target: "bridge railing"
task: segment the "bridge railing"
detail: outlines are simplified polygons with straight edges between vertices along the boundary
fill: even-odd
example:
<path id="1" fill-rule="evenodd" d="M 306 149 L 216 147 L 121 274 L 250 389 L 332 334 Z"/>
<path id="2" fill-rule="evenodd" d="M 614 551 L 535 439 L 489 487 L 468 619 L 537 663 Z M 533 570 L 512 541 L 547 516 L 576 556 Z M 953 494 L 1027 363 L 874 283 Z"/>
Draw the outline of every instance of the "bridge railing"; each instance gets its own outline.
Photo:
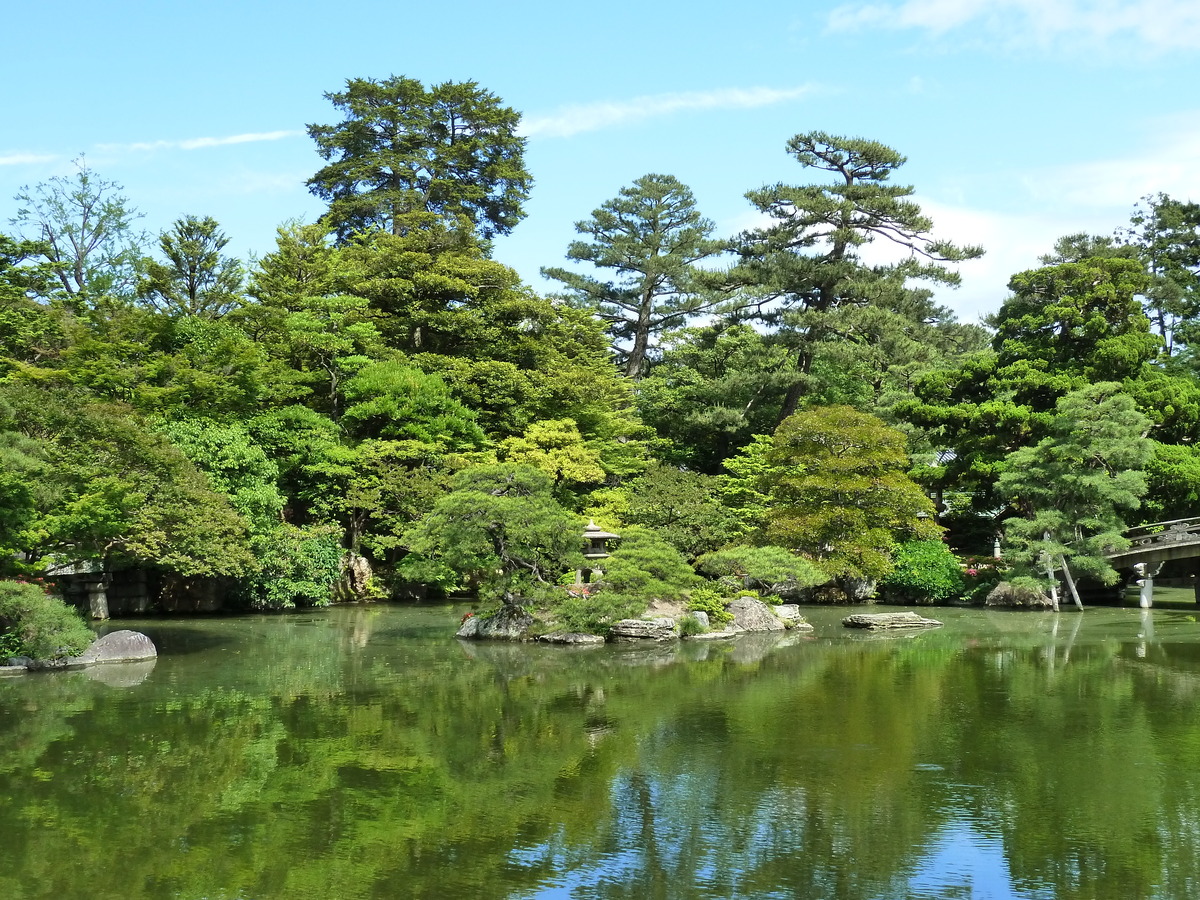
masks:
<path id="1" fill-rule="evenodd" d="M 1120 553 L 1130 553 L 1156 545 L 1183 542 L 1191 542 L 1200 541 L 1200 517 L 1196 517 L 1148 524 L 1128 529 L 1123 534 L 1130 540 L 1130 547 Z"/>

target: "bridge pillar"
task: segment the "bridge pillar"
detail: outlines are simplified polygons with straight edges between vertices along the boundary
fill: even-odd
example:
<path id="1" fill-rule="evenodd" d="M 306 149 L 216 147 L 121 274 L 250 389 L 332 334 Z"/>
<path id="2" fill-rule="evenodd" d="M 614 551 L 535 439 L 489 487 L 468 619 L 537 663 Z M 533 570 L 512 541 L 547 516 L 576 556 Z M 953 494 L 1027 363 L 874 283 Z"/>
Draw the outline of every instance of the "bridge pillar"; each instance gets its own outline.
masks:
<path id="1" fill-rule="evenodd" d="M 1143 609 L 1149 609 L 1153 602 L 1153 579 L 1161 569 L 1162 563 L 1153 564 L 1139 563 L 1134 567 L 1140 576 L 1139 583 L 1141 587 L 1139 601 L 1139 606 Z"/>

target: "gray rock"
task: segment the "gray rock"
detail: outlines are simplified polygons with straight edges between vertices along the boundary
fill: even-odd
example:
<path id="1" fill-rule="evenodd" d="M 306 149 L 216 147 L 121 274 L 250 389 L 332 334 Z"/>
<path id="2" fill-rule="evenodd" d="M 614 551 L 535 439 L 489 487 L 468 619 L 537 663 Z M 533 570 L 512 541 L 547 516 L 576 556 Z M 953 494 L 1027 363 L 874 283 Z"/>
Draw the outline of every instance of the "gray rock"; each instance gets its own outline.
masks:
<path id="1" fill-rule="evenodd" d="M 710 641 L 729 640 L 734 638 L 739 633 L 735 631 L 729 631 L 721 630 L 719 631 L 711 631 L 689 636 L 685 639 L 691 641 Z"/>
<path id="2" fill-rule="evenodd" d="M 546 643 L 570 645 L 589 645 L 604 644 L 605 640 L 602 636 L 584 633 L 551 633 L 539 636 L 538 641 Z"/>
<path id="3" fill-rule="evenodd" d="M 466 638 L 513 641 L 522 641 L 528 637 L 528 630 L 534 620 L 532 615 L 519 606 L 506 604 L 490 616 L 471 616 L 464 621 L 456 636 Z"/>
<path id="4" fill-rule="evenodd" d="M 703 611 L 689 611 L 685 617 L 688 618 L 692 618 L 699 622 L 702 627 L 707 630 L 712 627 L 707 613 Z"/>
<path id="5" fill-rule="evenodd" d="M 986 597 L 985 604 L 992 607 L 1004 607 L 1043 610 L 1053 609 L 1052 599 L 1045 593 L 1036 589 L 1016 586 L 1008 582 L 999 582 Z"/>
<path id="6" fill-rule="evenodd" d="M 907 612 L 868 614 L 857 614 L 849 616 L 843 619 L 843 626 L 852 628 L 881 629 L 897 629 L 931 627 L 941 626 L 943 623 L 937 620 L 925 618 L 914 612 Z"/>
<path id="7" fill-rule="evenodd" d="M 5 666 L 0 666 L 0 677 L 20 675 L 24 674 L 28 671 L 28 667 L 24 665 L 15 665 L 10 662 L 10 664 Z"/>
<path id="8" fill-rule="evenodd" d="M 456 633 L 456 637 L 466 639 L 473 639 L 478 637 L 478 631 L 480 620 L 479 616 L 471 615 L 467 615 L 462 621 L 459 628 Z"/>
<path id="9" fill-rule="evenodd" d="M 664 617 L 653 619 L 626 619 L 618 621 L 610 628 L 610 638 L 615 641 L 637 641 L 641 640 L 664 641 L 676 638 L 674 619 Z"/>
<path id="10" fill-rule="evenodd" d="M 69 666 L 88 665 L 99 663 L 122 662 L 157 658 L 157 652 L 155 646 L 149 637 L 139 632 L 128 630 L 121 630 L 104 635 L 92 643 L 79 657 L 69 660 Z"/>
<path id="11" fill-rule="evenodd" d="M 12 667 L 21 667 L 26 668 L 33 664 L 34 660 L 32 658 L 25 656 L 16 656 L 8 658 L 7 662 L 7 666 Z"/>
<path id="12" fill-rule="evenodd" d="M 801 615 L 798 604 L 782 604 L 774 607 L 775 615 L 783 621 L 788 629 L 800 632 L 811 632 L 815 628 Z"/>
<path id="13" fill-rule="evenodd" d="M 734 615 L 733 624 L 742 631 L 751 632 L 768 632 L 785 630 L 786 626 L 774 613 L 769 606 L 761 601 L 749 596 L 741 596 L 732 601 L 729 606 L 729 611 Z"/>

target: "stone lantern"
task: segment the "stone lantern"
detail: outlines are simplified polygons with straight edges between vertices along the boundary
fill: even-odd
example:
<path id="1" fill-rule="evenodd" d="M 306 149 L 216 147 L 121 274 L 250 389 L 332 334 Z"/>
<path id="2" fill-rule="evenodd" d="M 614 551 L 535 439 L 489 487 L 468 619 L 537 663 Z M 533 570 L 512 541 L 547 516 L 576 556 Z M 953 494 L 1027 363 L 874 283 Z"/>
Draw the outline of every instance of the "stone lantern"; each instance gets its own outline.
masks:
<path id="1" fill-rule="evenodd" d="M 595 563 L 609 557 L 608 540 L 619 539 L 619 535 L 604 531 L 590 519 L 588 524 L 583 533 L 584 545 L 583 556 L 591 565 L 587 568 L 580 569 L 577 573 L 577 583 L 582 584 L 590 582 L 593 573 L 602 574 L 602 569 Z"/>

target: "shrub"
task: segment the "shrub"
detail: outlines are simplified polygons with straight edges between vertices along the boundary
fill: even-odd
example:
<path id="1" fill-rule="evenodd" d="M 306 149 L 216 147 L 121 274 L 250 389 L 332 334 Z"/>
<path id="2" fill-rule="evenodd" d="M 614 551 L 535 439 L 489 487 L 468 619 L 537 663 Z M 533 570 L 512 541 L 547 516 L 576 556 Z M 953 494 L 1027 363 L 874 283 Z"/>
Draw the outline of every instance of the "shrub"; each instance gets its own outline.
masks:
<path id="1" fill-rule="evenodd" d="M 4 637 L 3 646 L 10 654 L 25 655 L 42 661 L 81 654 L 96 637 L 75 610 L 37 585 L 16 581 L 0 581 L 0 634 Z"/>
<path id="2" fill-rule="evenodd" d="M 707 629 L 705 628 L 700 619 L 695 616 L 685 616 L 680 620 L 679 627 L 679 632 L 682 637 L 689 637 L 705 633 Z"/>
<path id="3" fill-rule="evenodd" d="M 880 582 L 880 589 L 885 599 L 920 604 L 932 604 L 963 596 L 966 588 L 958 558 L 939 540 L 907 541 L 898 547 L 894 557 L 895 569 Z"/>
<path id="4" fill-rule="evenodd" d="M 653 599 L 672 600 L 682 599 L 689 589 L 701 581 L 679 551 L 650 529 L 630 525 L 624 530 L 619 546 L 603 564 L 603 583 L 618 593 L 640 597 L 643 607 Z"/>
<path id="5" fill-rule="evenodd" d="M 825 583 L 828 579 L 811 561 L 799 557 L 784 548 L 776 546 L 753 547 L 749 546 L 736 546 L 703 555 L 697 561 L 697 567 L 701 572 L 720 579 L 722 583 L 736 589 L 744 586 L 747 581 L 768 595 L 794 594 L 801 590 Z"/>
<path id="6" fill-rule="evenodd" d="M 613 623 L 622 619 L 640 616 L 648 604 L 644 597 L 626 594 L 607 587 L 585 591 L 571 591 L 553 604 L 552 612 L 559 625 L 569 631 L 597 634 L 606 634 Z"/>
<path id="7" fill-rule="evenodd" d="M 726 608 L 730 598 L 726 596 L 714 585 L 706 585 L 690 591 L 688 602 L 688 609 L 692 611 L 703 612 L 707 614 L 710 622 L 714 624 L 722 624 L 732 621 L 734 617 Z"/>

